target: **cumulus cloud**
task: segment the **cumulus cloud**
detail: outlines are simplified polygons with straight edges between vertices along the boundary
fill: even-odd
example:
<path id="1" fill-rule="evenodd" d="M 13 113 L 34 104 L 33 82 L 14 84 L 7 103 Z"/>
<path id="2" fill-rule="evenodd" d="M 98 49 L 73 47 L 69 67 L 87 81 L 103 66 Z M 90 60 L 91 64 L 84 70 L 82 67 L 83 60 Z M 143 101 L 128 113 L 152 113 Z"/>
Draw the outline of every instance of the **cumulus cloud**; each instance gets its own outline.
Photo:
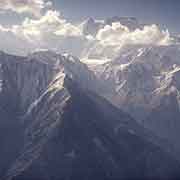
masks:
<path id="1" fill-rule="evenodd" d="M 12 41 L 16 41 L 18 45 L 18 41 L 20 45 L 15 46 L 14 49 L 18 49 L 21 44 L 24 43 L 24 49 L 21 53 L 27 53 L 29 49 L 29 53 L 32 49 L 52 49 L 64 52 L 72 53 L 79 56 L 85 44 L 88 40 L 87 39 L 89 38 L 84 37 L 80 28 L 68 22 L 61 16 L 60 12 L 49 10 L 45 13 L 45 14 L 38 19 L 33 19 L 27 18 L 23 21 L 21 25 L 14 25 L 10 28 L 6 28 L 2 26 L 0 26 L 0 33 L 4 35 L 4 36 L 8 36 L 8 42 L 10 42 L 10 36 L 12 40 Z M 11 36 L 8 35 L 11 34 Z M 5 45 L 8 46 L 8 44 Z"/>
<path id="2" fill-rule="evenodd" d="M 148 45 L 152 46 L 156 46 L 167 45 L 171 44 L 173 40 L 172 39 L 168 31 L 161 31 L 159 27 L 156 25 L 147 25 L 140 29 L 131 30 L 127 27 L 119 22 L 115 22 L 117 23 L 112 23 L 112 25 L 105 25 L 104 27 L 99 30 L 95 38 L 96 38 L 96 43 L 92 46 L 88 52 L 88 57 L 91 58 L 113 58 L 122 50 L 128 46 L 148 46 Z"/>
<path id="3" fill-rule="evenodd" d="M 47 49 L 70 53 L 76 56 L 82 57 L 81 56 L 90 58 L 94 59 L 107 58 L 113 58 L 118 53 L 126 46 L 146 45 L 157 45 L 155 46 L 164 45 L 169 45 L 172 41 L 171 37 L 168 31 L 163 31 L 156 25 L 148 25 L 141 29 L 129 30 L 125 25 L 121 25 L 120 22 L 114 23 L 110 26 L 110 25 L 101 26 L 96 35 L 88 35 L 83 34 L 83 30 L 80 26 L 70 23 L 62 16 L 60 12 L 51 10 L 47 10 L 45 14 L 36 19 L 27 18 L 19 25 L 14 25 L 10 27 L 6 28 L 0 25 L 0 39 L 7 43 L 0 44 L 0 49 L 5 50 L 10 53 L 22 54 L 26 54 L 36 49 Z"/>
<path id="4" fill-rule="evenodd" d="M 18 26 L 17 25 L 12 27 L 12 31 L 18 36 L 23 34 L 24 38 L 26 38 L 31 41 L 35 41 L 38 39 L 43 39 L 45 35 L 46 36 L 50 35 L 65 36 L 80 36 L 81 34 L 81 32 L 79 28 L 75 26 L 70 23 L 68 23 L 65 19 L 61 17 L 60 12 L 50 10 L 46 12 L 46 14 L 39 19 L 38 20 L 34 20 L 29 18 L 26 18 L 22 24 Z"/>
<path id="5" fill-rule="evenodd" d="M 98 31 L 96 38 L 100 41 L 100 43 L 106 46 L 106 45 L 115 46 L 122 46 L 128 44 L 132 45 L 133 44 L 153 45 L 168 45 L 171 41 L 170 35 L 168 31 L 161 31 L 157 25 L 152 25 L 146 26 L 145 25 L 143 29 L 137 29 L 133 31 L 130 31 L 127 27 L 120 24 L 120 22 L 116 22 L 118 23 L 113 23 L 112 26 L 110 26 L 108 25 Z"/>
<path id="6" fill-rule="evenodd" d="M 46 1 L 46 2 L 43 0 L 0 0 L 0 9 L 3 10 L 9 10 L 19 13 L 26 13 L 24 12 L 30 13 L 36 16 L 40 16 L 41 14 L 41 10 L 48 6 L 51 6 L 51 2 L 50 1 Z"/>

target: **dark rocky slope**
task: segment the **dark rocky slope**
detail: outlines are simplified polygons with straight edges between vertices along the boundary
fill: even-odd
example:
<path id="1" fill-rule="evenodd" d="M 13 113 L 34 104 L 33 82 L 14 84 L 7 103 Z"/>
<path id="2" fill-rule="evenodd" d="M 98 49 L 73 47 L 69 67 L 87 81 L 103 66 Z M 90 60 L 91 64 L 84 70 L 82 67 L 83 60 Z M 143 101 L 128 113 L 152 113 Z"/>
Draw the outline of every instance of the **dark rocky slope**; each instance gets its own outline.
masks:
<path id="1" fill-rule="evenodd" d="M 9 170 L 8 179 L 15 176 L 14 180 L 25 179 L 73 179 L 92 179 L 137 178 L 165 178 L 169 179 L 178 177 L 178 173 L 179 167 L 177 162 L 173 160 L 169 155 L 156 146 L 139 136 L 139 132 L 130 125 L 128 127 L 127 123 L 131 123 L 131 118 L 127 115 L 112 106 L 104 100 L 93 94 L 85 92 L 75 84 L 69 78 L 65 77 L 65 88 L 55 86 L 62 83 L 62 77 L 58 81 L 56 80 L 54 85 L 50 85 L 55 88 L 49 90 L 42 98 L 42 101 L 36 106 L 26 118 L 32 121 L 28 127 L 26 133 L 26 138 L 25 145 L 20 157 L 16 161 L 12 168 Z M 120 115 L 114 118 L 114 113 Z M 34 115 L 38 117 L 33 119 Z M 46 113 L 49 109 L 49 113 Z"/>
<path id="2" fill-rule="evenodd" d="M 74 180 L 79 179 L 148 179 L 156 178 L 160 179 L 174 179 L 180 177 L 179 171 L 180 167 L 179 163 L 171 157 L 171 155 L 158 146 L 152 143 L 152 137 L 127 114 L 116 108 L 95 93 L 96 89 L 92 91 L 92 81 L 96 82 L 89 70 L 76 59 L 66 58 L 63 55 L 60 59 L 61 67 L 57 62 L 52 65 L 44 61 L 34 59 L 32 63 L 40 63 L 35 68 L 42 67 L 43 71 L 42 76 L 38 75 L 33 77 L 35 82 L 36 77 L 41 77 L 41 84 L 44 78 L 42 77 L 48 75 L 48 80 L 42 88 L 40 84 L 30 84 L 31 91 L 25 95 L 32 97 L 31 100 L 25 101 L 20 90 L 22 86 L 18 86 L 16 75 L 18 71 L 12 69 L 18 66 L 21 66 L 20 76 L 26 77 L 35 74 L 29 60 L 26 63 L 23 59 L 11 56 L 12 59 L 7 62 L 1 59 L 2 67 L 10 63 L 16 62 L 16 58 L 19 59 L 17 65 L 9 66 L 9 73 L 5 73 L 5 69 L 2 68 L 2 79 L 1 104 L 2 109 L 8 109 L 5 111 L 0 111 L 1 123 L 5 122 L 10 131 L 10 139 L 7 138 L 8 132 L 3 132 L 2 136 L 5 142 L 6 150 L 0 154 L 0 158 L 4 157 L 4 163 L 1 163 L 1 177 L 7 180 L 31 180 L 70 179 Z M 27 64 L 27 71 L 22 70 L 22 63 Z M 22 101 L 27 103 L 27 109 L 22 107 Z M 40 93 L 35 98 L 33 89 Z M 28 79 L 20 83 L 24 82 L 26 87 L 29 84 Z M 41 74 L 42 70 L 37 70 L 37 74 Z M 46 73 L 46 67 L 50 73 Z M 6 159 L 10 159 L 7 164 Z M 13 147 L 15 143 L 17 147 Z M 11 151 L 7 150 L 11 147 Z M 41 91 L 37 90 L 40 87 Z"/>

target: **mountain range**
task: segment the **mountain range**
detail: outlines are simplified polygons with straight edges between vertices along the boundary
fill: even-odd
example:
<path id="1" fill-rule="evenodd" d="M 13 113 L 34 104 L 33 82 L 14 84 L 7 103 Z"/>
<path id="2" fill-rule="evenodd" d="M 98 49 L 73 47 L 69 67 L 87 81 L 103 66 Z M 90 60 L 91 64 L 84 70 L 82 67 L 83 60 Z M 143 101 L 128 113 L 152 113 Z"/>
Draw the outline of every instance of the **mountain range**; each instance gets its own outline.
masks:
<path id="1" fill-rule="evenodd" d="M 53 180 L 65 179 L 72 180 L 81 179 L 85 180 L 114 179 L 179 179 L 180 160 L 179 156 L 180 150 L 179 136 L 180 122 L 180 44 L 179 36 L 171 36 L 168 31 L 161 31 L 159 26 L 140 23 L 135 17 L 115 17 L 104 20 L 97 20 L 90 18 L 83 22 L 77 27 L 73 26 L 74 30 L 80 30 L 80 35 L 64 37 L 56 41 L 58 49 L 54 50 L 38 49 L 24 56 L 10 54 L 0 51 L 0 141 L 1 145 L 0 154 L 0 179 L 7 180 Z M 26 49 L 21 42 L 21 49 Z M 3 31 L 2 39 L 6 38 Z M 11 44 L 14 53 L 15 46 Z M 35 50 L 35 44 L 30 48 Z M 54 41 L 50 39 L 50 46 Z M 7 32 L 12 35 L 12 31 Z M 58 38 L 57 34 L 53 38 Z"/>
<path id="2" fill-rule="evenodd" d="M 161 140 L 157 141 L 157 138 L 141 125 L 135 121 L 132 117 L 110 103 L 98 94 L 102 87 L 97 77 L 88 68 L 85 64 L 81 63 L 79 59 L 66 54 L 61 55 L 53 52 L 48 51 L 46 52 L 37 52 L 26 57 L 20 57 L 6 54 L 1 52 L 0 58 L 1 70 L 0 114 L 1 120 L 1 138 L 2 148 L 0 153 L 1 165 L 1 179 L 14 180 L 37 179 L 41 180 L 58 179 L 124 179 L 137 179 L 142 178 L 146 179 L 157 178 L 175 179 L 179 177 L 179 170 L 180 166 L 178 162 L 171 151 L 164 150 Z"/>

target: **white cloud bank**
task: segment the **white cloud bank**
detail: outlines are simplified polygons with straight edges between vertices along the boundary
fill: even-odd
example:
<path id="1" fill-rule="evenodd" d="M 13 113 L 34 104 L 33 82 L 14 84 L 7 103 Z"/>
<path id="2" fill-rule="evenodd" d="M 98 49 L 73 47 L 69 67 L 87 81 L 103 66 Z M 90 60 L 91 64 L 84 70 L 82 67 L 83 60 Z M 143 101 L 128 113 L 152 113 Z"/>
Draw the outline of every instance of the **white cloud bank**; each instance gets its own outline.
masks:
<path id="1" fill-rule="evenodd" d="M 0 10 L 9 10 L 19 13 L 30 13 L 38 17 L 41 15 L 41 10 L 48 6 L 51 6 L 51 2 L 50 1 L 46 1 L 46 2 L 42 0 L 0 0 Z"/>
<path id="2" fill-rule="evenodd" d="M 92 47 L 88 53 L 88 57 L 94 58 L 98 58 L 102 57 L 111 58 L 115 57 L 118 52 L 124 47 L 129 46 L 127 45 L 134 46 L 140 45 L 145 46 L 163 46 L 168 45 L 172 43 L 172 39 L 169 34 L 168 30 L 164 31 L 161 31 L 159 27 L 156 25 L 147 25 L 145 26 L 141 29 L 129 30 L 127 26 L 121 25 L 120 21 L 115 23 L 112 23 L 112 25 L 107 25 L 100 29 L 97 34 L 96 37 L 97 43 Z"/>
<path id="3" fill-rule="evenodd" d="M 21 54 L 26 54 L 37 49 L 46 49 L 57 50 L 61 52 L 67 52 L 77 56 L 81 56 L 82 54 L 85 56 L 97 58 L 104 57 L 110 58 L 114 57 L 116 53 L 125 46 L 130 45 L 153 45 L 157 46 L 164 45 L 168 45 L 172 43 L 171 37 L 168 31 L 161 31 L 157 25 L 148 25 L 141 29 L 130 30 L 125 26 L 120 24 L 120 22 L 113 23 L 111 26 L 107 25 L 101 26 L 96 35 L 84 35 L 82 27 L 73 24 L 68 22 L 61 16 L 60 12 L 52 10 L 47 10 L 45 14 L 36 19 L 27 18 L 19 25 L 14 25 L 8 28 L 6 28 L 0 25 L 0 49 L 10 53 Z M 44 1 L 40 0 L 15 0 L 20 3 L 31 2 L 39 2 L 40 9 L 44 7 Z M 7 2 L 16 2 L 14 1 L 10 0 Z M 0 1 L 0 5 L 2 4 L 1 0 Z"/>
<path id="4" fill-rule="evenodd" d="M 112 26 L 107 25 L 102 29 L 100 29 L 96 37 L 102 43 L 100 44 L 109 45 L 113 45 L 111 46 L 118 45 L 132 44 L 155 45 L 168 45 L 171 41 L 170 35 L 168 31 L 161 31 L 159 27 L 156 25 L 152 25 L 146 26 L 145 25 L 143 29 L 137 29 L 133 31 L 130 31 L 127 27 L 120 24 L 120 22 L 116 22 L 118 23 L 113 23 Z"/>
<path id="5" fill-rule="evenodd" d="M 18 54 L 21 50 L 22 54 L 26 54 L 31 51 L 37 49 L 50 49 L 64 51 L 75 54 L 75 55 L 79 55 L 81 50 L 83 49 L 84 43 L 88 41 L 83 35 L 79 27 L 72 24 L 68 22 L 62 17 L 60 13 L 56 11 L 48 10 L 45 14 L 38 19 L 34 20 L 34 19 L 27 18 L 23 21 L 21 25 L 14 25 L 10 28 L 6 28 L 0 25 L 0 40 L 5 39 L 6 36 L 6 43 L 0 43 L 0 49 L 8 51 L 8 47 L 11 47 L 8 52 Z M 16 43 L 16 46 L 14 46 L 14 51 L 11 45 Z"/>
<path id="6" fill-rule="evenodd" d="M 60 12 L 50 10 L 46 12 L 46 14 L 39 19 L 38 20 L 34 20 L 27 18 L 24 21 L 20 26 L 16 25 L 12 27 L 12 31 L 18 36 L 20 35 L 21 37 L 23 34 L 24 38 L 25 38 L 30 41 L 42 40 L 50 35 L 65 36 L 81 36 L 81 32 L 79 28 L 75 26 L 70 23 L 68 23 L 65 19 L 61 17 Z"/>

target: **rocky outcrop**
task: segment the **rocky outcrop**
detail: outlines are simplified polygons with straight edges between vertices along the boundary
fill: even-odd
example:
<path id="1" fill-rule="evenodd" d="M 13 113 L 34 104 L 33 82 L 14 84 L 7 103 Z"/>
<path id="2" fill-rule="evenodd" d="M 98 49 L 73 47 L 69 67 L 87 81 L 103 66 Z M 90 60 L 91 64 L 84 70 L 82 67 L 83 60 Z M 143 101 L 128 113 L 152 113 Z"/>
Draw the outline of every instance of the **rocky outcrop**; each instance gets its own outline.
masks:
<path id="1" fill-rule="evenodd" d="M 175 178 L 179 176 L 178 173 L 179 167 L 177 162 L 173 160 L 171 156 L 164 152 L 157 146 L 139 136 L 138 130 L 133 126 L 134 122 L 128 115 L 115 108 L 105 100 L 89 92 L 85 91 L 72 79 L 65 76 L 61 75 L 51 84 L 50 88 L 44 95 L 36 106 L 35 106 L 27 117 L 31 122 L 26 131 L 26 139 L 24 148 L 20 156 L 16 161 L 8 173 L 7 179 L 24 179 L 28 178 L 33 179 L 69 179 L 87 179 L 142 178 Z"/>
<path id="2" fill-rule="evenodd" d="M 7 180 L 41 179 L 45 180 L 56 179 L 113 179 L 134 178 L 141 179 L 162 178 L 170 179 L 179 177 L 179 163 L 157 143 L 156 144 L 151 135 L 131 117 L 97 95 L 98 87 L 95 82 L 94 75 L 77 59 L 67 55 L 59 56 L 50 62 L 51 58 L 50 52 L 34 55 L 27 58 L 21 58 L 10 56 L 11 62 L 19 62 L 14 66 L 8 66 L 10 71 L 15 73 L 2 73 L 2 80 L 7 79 L 6 84 L 3 80 L 2 96 L 7 102 L 7 107 L 16 103 L 18 110 L 14 109 L 9 115 L 17 117 L 15 123 L 21 131 L 19 130 L 21 138 L 14 134 L 14 142 L 20 141 L 17 150 L 9 153 L 12 156 L 3 172 L 2 176 Z M 41 72 L 47 70 L 52 73 L 47 75 L 49 80 L 43 87 L 39 87 L 40 84 L 30 84 L 32 89 L 43 88 L 41 92 L 37 90 L 39 97 L 32 96 L 31 102 L 26 110 L 22 107 L 22 92 L 20 87 L 24 87 L 18 84 L 18 78 L 12 75 L 22 71 L 25 78 L 28 72 L 31 78 L 31 65 L 32 61 L 39 64 L 40 71 L 34 77 L 42 77 Z M 7 116 L 6 120 L 13 130 L 13 125 L 11 125 L 12 119 Z M 30 63 L 25 71 L 21 64 Z M 13 68 L 21 66 L 21 71 Z M 0 154 L 1 157 L 6 156 L 7 158 L 8 154 Z M 8 96 L 12 96 L 11 101 L 8 101 Z M 6 137 L 7 132 L 4 132 L 3 137 Z M 27 104 L 31 101 L 23 101 Z M 11 148 L 13 143 L 9 141 Z M 17 93 L 13 94 L 14 88 Z M 7 90 L 8 94 L 4 94 Z M 4 169 L 3 164 L 0 165 Z M 92 83 L 95 83 L 94 87 Z"/>
<path id="3" fill-rule="evenodd" d="M 24 116 L 26 116 L 26 114 L 37 102 L 40 97 L 44 94 L 47 89 L 49 85 L 58 73 L 62 73 L 66 71 L 70 77 L 73 76 L 81 81 L 83 86 L 92 87 L 90 81 L 95 77 L 90 72 L 87 67 L 71 56 L 60 55 L 49 51 L 45 52 L 40 52 L 32 54 L 27 57 L 19 57 L 6 54 L 1 51 L 0 58 L 0 131 L 0 139 L 3 147 L 0 151 L 0 156 L 2 168 L 0 168 L 0 177 L 6 170 L 6 169 L 18 154 L 22 147 L 24 139 L 24 132 L 26 124 Z M 74 60 L 77 63 L 73 63 Z M 12 151 L 8 150 L 12 148 Z"/>
<path id="4" fill-rule="evenodd" d="M 179 46 L 175 45 L 170 46 L 148 47 L 137 46 L 135 47 L 127 47 L 113 60 L 103 64 L 99 64 L 89 67 L 94 71 L 98 78 L 108 86 L 102 94 L 105 97 L 115 105 L 131 115 L 133 117 L 140 123 L 160 137 L 165 138 L 176 147 L 177 151 L 180 151 L 179 144 L 177 139 L 179 132 L 180 124 L 179 126 L 180 101 L 179 99 L 180 83 L 179 79 L 180 75 L 180 61 L 179 63 L 180 55 Z M 166 106 L 168 100 L 168 107 Z"/>

